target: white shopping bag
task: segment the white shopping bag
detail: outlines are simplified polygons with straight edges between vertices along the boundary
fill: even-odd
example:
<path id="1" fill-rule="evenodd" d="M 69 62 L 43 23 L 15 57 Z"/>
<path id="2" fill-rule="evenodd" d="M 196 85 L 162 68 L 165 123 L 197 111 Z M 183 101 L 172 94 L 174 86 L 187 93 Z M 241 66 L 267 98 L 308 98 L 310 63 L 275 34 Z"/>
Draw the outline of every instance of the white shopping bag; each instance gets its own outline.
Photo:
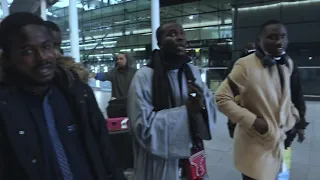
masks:
<path id="1" fill-rule="evenodd" d="M 291 148 L 289 148 L 284 151 L 283 160 L 282 166 L 278 175 L 278 176 L 277 180 L 290 180 L 290 174 L 291 158 Z"/>

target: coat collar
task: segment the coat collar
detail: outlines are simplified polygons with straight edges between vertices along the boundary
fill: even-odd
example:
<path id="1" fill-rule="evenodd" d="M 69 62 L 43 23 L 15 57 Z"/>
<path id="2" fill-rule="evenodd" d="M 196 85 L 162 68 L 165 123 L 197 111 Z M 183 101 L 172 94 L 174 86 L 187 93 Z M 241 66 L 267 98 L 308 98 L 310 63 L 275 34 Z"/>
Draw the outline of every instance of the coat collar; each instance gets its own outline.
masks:
<path id="1" fill-rule="evenodd" d="M 260 59 L 262 63 L 265 68 L 269 68 L 273 66 L 278 63 L 281 65 L 285 65 L 285 66 L 289 67 L 289 61 L 288 63 L 289 56 L 286 54 L 282 55 L 279 60 L 277 60 L 270 55 L 265 54 L 261 49 L 261 48 L 258 47 L 255 53 L 256 56 Z"/>

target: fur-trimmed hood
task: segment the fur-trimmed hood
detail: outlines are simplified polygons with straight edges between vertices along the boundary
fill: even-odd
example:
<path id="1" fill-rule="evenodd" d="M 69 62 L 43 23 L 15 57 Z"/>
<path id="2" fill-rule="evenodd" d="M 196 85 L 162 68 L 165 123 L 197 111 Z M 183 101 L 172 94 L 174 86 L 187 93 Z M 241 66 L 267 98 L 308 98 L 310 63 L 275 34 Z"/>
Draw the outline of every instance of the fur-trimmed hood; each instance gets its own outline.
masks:
<path id="1" fill-rule="evenodd" d="M 88 83 L 89 77 L 89 73 L 84 66 L 80 63 L 75 62 L 75 61 L 72 57 L 62 56 L 57 58 L 57 64 L 62 67 L 62 68 L 71 70 L 77 74 L 79 79 L 84 82 L 87 83 Z"/>

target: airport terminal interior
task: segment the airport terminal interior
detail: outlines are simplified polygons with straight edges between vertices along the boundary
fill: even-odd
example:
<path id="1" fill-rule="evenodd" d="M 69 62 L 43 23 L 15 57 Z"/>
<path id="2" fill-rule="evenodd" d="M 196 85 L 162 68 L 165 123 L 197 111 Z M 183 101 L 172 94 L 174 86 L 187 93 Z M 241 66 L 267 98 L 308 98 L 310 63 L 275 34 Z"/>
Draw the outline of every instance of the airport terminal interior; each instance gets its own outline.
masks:
<path id="1" fill-rule="evenodd" d="M 202 79 L 213 93 L 223 80 L 225 72 L 230 62 L 239 58 L 247 43 L 254 42 L 260 25 L 265 21 L 271 19 L 277 19 L 284 23 L 288 29 L 289 46 L 287 52 L 293 60 L 299 69 L 304 95 L 307 102 L 307 121 L 311 123 L 308 127 L 306 133 L 306 140 L 301 144 L 295 142 L 292 148 L 292 155 L 290 172 L 291 176 L 290 180 L 320 180 L 320 131 L 317 131 L 320 126 L 319 110 L 320 106 L 320 0 L 172 0 L 160 0 L 159 17 L 153 14 L 151 8 L 155 0 L 36 0 L 7 0 L 10 12 L 25 11 L 33 12 L 43 16 L 42 3 L 46 4 L 45 15 L 47 19 L 58 24 L 62 32 L 62 48 L 66 56 L 73 56 L 70 32 L 70 2 L 75 1 L 78 14 L 78 45 L 80 50 L 79 61 L 84 64 L 88 71 L 95 73 L 109 71 L 115 67 L 115 58 L 119 53 L 124 52 L 130 53 L 134 60 L 134 67 L 139 69 L 149 62 L 152 51 L 152 22 L 154 18 L 159 18 L 161 23 L 170 22 L 176 22 L 181 23 L 186 32 L 188 47 L 187 52 L 195 66 L 200 70 Z M 241 180 L 241 174 L 234 168 L 232 151 L 233 141 L 228 135 L 227 124 L 227 117 L 219 113 L 211 141 L 206 142 L 207 163 L 210 180 Z M 100 108 L 107 118 L 105 110 L 111 97 L 111 83 L 98 81 L 90 79 L 89 84 L 94 90 Z M 3 7 L 0 16 L 4 14 Z"/>

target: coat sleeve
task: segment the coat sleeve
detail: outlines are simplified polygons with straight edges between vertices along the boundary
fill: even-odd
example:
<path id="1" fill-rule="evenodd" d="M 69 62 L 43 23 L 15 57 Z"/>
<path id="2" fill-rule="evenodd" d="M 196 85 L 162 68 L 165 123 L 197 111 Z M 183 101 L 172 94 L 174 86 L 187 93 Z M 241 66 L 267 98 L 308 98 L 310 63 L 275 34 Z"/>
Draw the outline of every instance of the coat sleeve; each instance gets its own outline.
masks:
<path id="1" fill-rule="evenodd" d="M 97 73 L 96 77 L 94 78 L 101 81 L 111 81 L 114 74 L 114 72 L 112 69 L 111 71 L 102 73 Z"/>
<path id="2" fill-rule="evenodd" d="M 238 123 L 245 128 L 250 128 L 253 124 L 257 117 L 257 116 L 247 109 L 240 106 L 235 102 L 235 99 L 231 89 L 228 82 L 228 79 L 225 79 L 218 88 L 215 95 L 216 100 L 217 104 L 219 110 L 228 117 L 235 123 Z M 240 94 L 245 91 L 248 78 L 246 70 L 244 66 L 238 60 L 237 62 L 234 66 L 233 69 L 229 75 L 229 77 L 237 86 L 239 88 Z"/>
<path id="3" fill-rule="evenodd" d="M 109 173 L 109 176 L 111 172 L 111 175 L 108 180 L 125 180 L 124 174 L 123 173 L 121 169 L 119 168 L 116 157 L 116 154 L 113 148 L 112 144 L 110 140 L 109 133 L 107 128 L 105 119 L 102 113 L 99 108 L 92 90 L 88 86 L 88 95 L 91 117 L 92 122 L 96 128 L 94 128 L 95 130 L 95 137 L 100 148 L 100 149 L 105 167 L 109 168 L 108 169 Z"/>
<path id="4" fill-rule="evenodd" d="M 297 110 L 298 110 L 300 117 L 300 121 L 294 126 L 298 129 L 305 129 L 306 127 L 306 126 L 310 123 L 306 122 L 305 116 L 306 112 L 306 107 L 301 84 L 300 79 L 299 71 L 297 67 L 293 64 L 293 70 L 291 76 L 291 94 L 292 102 Z"/>
<path id="5" fill-rule="evenodd" d="M 188 114 L 186 106 L 182 106 L 163 110 L 156 112 L 153 109 L 151 92 L 152 70 L 148 68 L 143 68 L 138 71 L 132 81 L 128 94 L 128 114 L 131 126 L 131 130 L 135 140 L 139 145 L 142 148 L 151 154 L 167 159 L 179 159 L 188 158 L 190 155 L 191 139 L 190 135 Z"/>

